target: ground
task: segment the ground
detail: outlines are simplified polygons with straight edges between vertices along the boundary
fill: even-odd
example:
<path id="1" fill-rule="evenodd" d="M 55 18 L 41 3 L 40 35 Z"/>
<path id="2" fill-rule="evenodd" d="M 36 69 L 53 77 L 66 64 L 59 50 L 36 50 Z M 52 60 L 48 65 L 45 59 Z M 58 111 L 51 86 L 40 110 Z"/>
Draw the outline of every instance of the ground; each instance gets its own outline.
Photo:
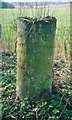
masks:
<path id="1" fill-rule="evenodd" d="M 20 101 L 20 99 L 16 97 L 16 89 L 15 85 L 16 79 L 16 54 L 8 51 L 9 52 L 4 52 L 2 53 L 3 59 L 3 63 L 2 67 L 3 77 L 1 82 L 2 84 L 2 93 L 1 95 L 3 104 L 2 109 L 2 120 L 36 120 L 68 120 L 72 120 L 72 86 L 71 87 L 72 83 L 69 79 L 70 77 L 70 72 L 69 65 L 61 59 L 62 60 L 54 60 L 54 79 L 52 87 L 52 94 L 49 100 L 48 99 L 45 101 L 33 101 L 33 100 L 31 101 L 27 98 L 25 98 L 24 102 Z"/>

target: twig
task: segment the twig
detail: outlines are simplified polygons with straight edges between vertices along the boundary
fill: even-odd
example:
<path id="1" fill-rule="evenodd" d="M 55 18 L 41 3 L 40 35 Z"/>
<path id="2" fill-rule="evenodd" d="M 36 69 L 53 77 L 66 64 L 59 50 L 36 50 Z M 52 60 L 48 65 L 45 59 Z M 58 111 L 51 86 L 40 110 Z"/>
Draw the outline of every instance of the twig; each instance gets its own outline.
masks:
<path id="1" fill-rule="evenodd" d="M 11 117 L 12 118 L 16 120 L 18 119 L 12 115 L 11 114 L 10 112 L 9 114 Z"/>
<path id="2" fill-rule="evenodd" d="M 66 102 L 66 106 L 65 104 L 64 108 L 61 113 L 59 117 L 58 116 L 58 120 L 62 115 L 67 106 L 68 102 Z"/>
<path id="3" fill-rule="evenodd" d="M 58 86 L 55 86 L 62 96 L 69 106 L 70 105 L 71 108 L 72 106 L 70 103 L 69 99 L 66 98 L 65 95 Z"/>

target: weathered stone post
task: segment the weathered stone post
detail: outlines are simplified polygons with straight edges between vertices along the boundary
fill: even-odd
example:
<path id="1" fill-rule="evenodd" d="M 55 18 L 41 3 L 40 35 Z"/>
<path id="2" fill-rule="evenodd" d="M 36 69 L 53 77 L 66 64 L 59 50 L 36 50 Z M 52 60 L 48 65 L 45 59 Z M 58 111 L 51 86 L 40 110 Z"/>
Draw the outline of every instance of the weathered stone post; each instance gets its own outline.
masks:
<path id="1" fill-rule="evenodd" d="M 44 99 L 49 95 L 51 91 L 51 87 L 53 78 L 53 64 L 54 48 L 56 25 L 56 18 L 52 17 L 48 17 L 39 19 L 34 19 L 22 17 L 20 17 L 19 19 L 18 17 L 17 30 L 17 81 L 16 85 L 17 89 L 17 96 L 19 96 L 22 100 L 26 97 L 33 99 L 35 97 L 39 98 L 40 96 L 40 99 Z"/>

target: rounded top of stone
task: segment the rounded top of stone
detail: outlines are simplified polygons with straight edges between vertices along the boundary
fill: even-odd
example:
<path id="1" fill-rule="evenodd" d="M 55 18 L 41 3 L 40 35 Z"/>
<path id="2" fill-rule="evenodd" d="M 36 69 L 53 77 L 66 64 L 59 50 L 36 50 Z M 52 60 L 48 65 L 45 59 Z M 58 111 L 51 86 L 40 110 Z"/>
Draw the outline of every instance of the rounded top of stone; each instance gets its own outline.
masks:
<path id="1" fill-rule="evenodd" d="M 41 18 L 36 18 L 24 17 L 19 17 L 17 18 L 25 22 L 29 22 L 33 23 L 40 22 L 45 22 L 45 23 L 50 21 L 54 21 L 58 20 L 54 17 L 49 16 Z"/>

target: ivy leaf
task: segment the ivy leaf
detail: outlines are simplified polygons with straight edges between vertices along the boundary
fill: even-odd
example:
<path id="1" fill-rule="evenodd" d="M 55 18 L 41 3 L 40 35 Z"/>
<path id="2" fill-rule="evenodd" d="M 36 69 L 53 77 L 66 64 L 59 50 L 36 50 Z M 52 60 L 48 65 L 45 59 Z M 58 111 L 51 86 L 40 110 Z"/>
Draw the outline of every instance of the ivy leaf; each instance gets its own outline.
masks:
<path id="1" fill-rule="evenodd" d="M 54 109 L 53 112 L 55 114 L 59 113 L 59 110 L 58 109 Z"/>

